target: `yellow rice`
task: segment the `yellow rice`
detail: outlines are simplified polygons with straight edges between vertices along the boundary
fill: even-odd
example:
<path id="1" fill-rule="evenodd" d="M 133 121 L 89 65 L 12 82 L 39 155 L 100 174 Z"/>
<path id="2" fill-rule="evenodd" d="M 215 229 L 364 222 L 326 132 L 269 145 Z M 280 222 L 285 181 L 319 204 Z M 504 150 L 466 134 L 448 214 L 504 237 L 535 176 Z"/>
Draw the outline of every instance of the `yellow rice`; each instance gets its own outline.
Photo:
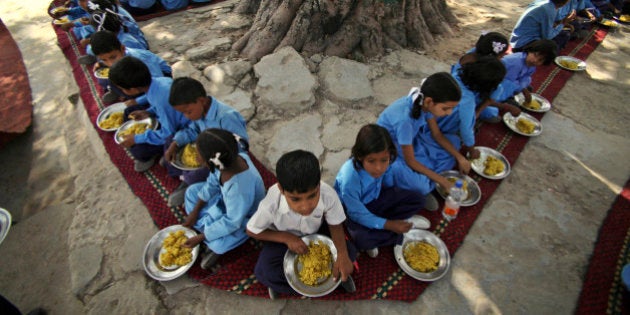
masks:
<path id="1" fill-rule="evenodd" d="M 328 278 L 331 274 L 332 257 L 330 249 L 327 245 L 320 241 L 314 242 L 312 240 L 308 246 L 308 253 L 298 256 L 298 262 L 302 264 L 302 267 L 298 274 L 299 279 L 305 284 L 311 286 L 316 286 L 320 284 L 320 280 Z"/>
<path id="2" fill-rule="evenodd" d="M 411 268 L 419 272 L 427 273 L 437 270 L 440 259 L 439 254 L 436 247 L 424 241 L 414 241 L 416 242 L 411 242 L 405 245 L 403 252 L 404 259 Z"/>
<path id="3" fill-rule="evenodd" d="M 165 250 L 160 256 L 160 264 L 163 266 L 171 266 L 175 265 L 180 266 L 186 265 L 192 261 L 192 248 L 181 247 L 187 240 L 184 230 L 179 230 L 175 232 L 170 232 L 168 236 L 164 239 L 163 244 L 163 249 Z"/>

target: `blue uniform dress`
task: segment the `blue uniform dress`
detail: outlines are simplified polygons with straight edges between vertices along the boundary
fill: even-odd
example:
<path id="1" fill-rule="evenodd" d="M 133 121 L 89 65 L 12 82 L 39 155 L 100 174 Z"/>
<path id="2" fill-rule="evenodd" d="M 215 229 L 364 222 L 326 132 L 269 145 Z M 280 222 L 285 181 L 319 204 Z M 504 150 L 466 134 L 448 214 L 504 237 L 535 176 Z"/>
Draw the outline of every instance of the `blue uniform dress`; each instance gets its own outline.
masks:
<path id="1" fill-rule="evenodd" d="M 120 0 L 120 4 L 126 10 L 132 14 L 137 15 L 143 15 L 152 13 L 158 9 L 157 2 L 156 0 Z"/>
<path id="2" fill-rule="evenodd" d="M 527 52 L 518 52 L 505 56 L 502 61 L 506 69 L 506 75 L 504 81 L 502 83 L 506 93 L 512 95 L 516 94 L 530 86 L 531 82 L 531 77 L 536 70 L 536 66 L 527 66 L 525 62 L 527 56 Z"/>
<path id="3" fill-rule="evenodd" d="M 204 117 L 198 120 L 192 121 L 184 128 L 176 132 L 172 140 L 174 141 L 181 147 L 189 143 L 194 143 L 201 132 L 209 128 L 216 128 L 223 129 L 238 135 L 244 140 L 248 142 L 249 140 L 246 128 L 246 121 L 237 110 L 219 101 L 215 98 L 211 98 L 210 108 Z M 193 171 L 182 171 L 167 163 L 167 168 L 169 175 L 173 177 L 183 175 L 183 181 L 190 185 L 197 182 L 205 180 L 209 173 L 208 168 L 203 168 Z M 166 143 L 170 146 L 170 140 Z M 241 152 L 245 151 L 241 147 Z"/>
<path id="4" fill-rule="evenodd" d="M 121 6 L 117 6 L 117 11 L 123 26 L 127 28 L 127 32 L 133 36 L 146 47 L 145 49 L 149 50 L 149 46 L 148 42 L 145 37 L 144 34 L 135 20 L 131 14 Z"/>
<path id="5" fill-rule="evenodd" d="M 188 4 L 188 0 L 161 0 L 162 5 L 163 5 L 166 10 L 176 10 L 187 6 Z"/>
<path id="6" fill-rule="evenodd" d="M 184 115 L 177 111 L 175 111 L 168 101 L 172 83 L 172 79 L 167 77 L 153 77 L 150 87 L 146 94 L 150 106 L 147 110 L 151 116 L 156 117 L 160 125 L 159 130 L 148 130 L 144 133 L 135 135 L 134 139 L 136 143 L 130 150 L 135 159 L 142 161 L 147 161 L 155 156 L 163 153 L 165 141 L 178 130 L 184 127 L 189 121 Z"/>
<path id="7" fill-rule="evenodd" d="M 89 18 L 90 14 L 81 7 L 79 6 L 72 6 L 67 12 L 69 20 L 74 21 L 73 24 L 72 33 L 79 39 L 83 39 L 88 37 L 95 32 L 94 28 L 90 25 L 85 25 L 79 20 L 85 17 Z"/>
<path id="8" fill-rule="evenodd" d="M 513 49 L 519 49 L 531 42 L 541 39 L 553 39 L 561 33 L 563 27 L 562 23 L 554 27 L 555 18 L 557 13 L 557 10 L 554 3 L 547 1 L 540 3 L 536 3 L 526 9 L 517 22 L 511 34 L 510 43 Z M 559 47 L 563 47 L 566 41 L 560 45 L 559 43 Z"/>
<path id="9" fill-rule="evenodd" d="M 235 175 L 224 183 L 220 182 L 221 171 L 217 170 L 209 176 L 205 182 L 192 185 L 186 189 L 185 206 L 186 213 L 190 214 L 199 200 L 203 200 L 206 204 L 200 211 L 193 228 L 205 235 L 204 243 L 215 253 L 222 254 L 244 243 L 248 237 L 245 231 L 247 223 L 257 208 L 260 202 L 265 197 L 265 188 L 260 174 L 245 152 L 238 155 L 247 161 L 248 169 Z"/>
<path id="10" fill-rule="evenodd" d="M 446 168 L 443 161 L 432 159 L 433 153 L 431 148 L 426 146 L 420 135 L 427 126 L 427 119 L 434 117 L 431 113 L 422 111 L 419 119 L 413 119 L 410 115 L 416 94 L 412 93 L 395 101 L 386 108 L 379 116 L 377 123 L 387 129 L 391 136 L 398 150 L 399 156 L 391 166 L 394 178 L 394 185 L 403 189 L 417 191 L 425 195 L 433 190 L 435 184 L 426 176 L 411 169 L 404 160 L 402 153 L 402 145 L 412 145 L 414 150 L 414 155 L 417 161 L 433 171 L 438 172 L 452 168 L 453 164 Z"/>
<path id="11" fill-rule="evenodd" d="M 160 57 L 149 50 L 132 48 L 125 47 L 125 56 L 132 56 L 139 59 L 147 66 L 152 77 L 159 77 L 170 76 L 172 73 L 171 67 Z M 125 119 L 131 111 L 142 109 L 146 109 L 148 102 L 146 95 L 135 96 L 136 101 L 139 106 L 130 106 L 125 111 Z M 134 98 L 131 96 L 125 95 L 121 90 L 113 85 L 111 85 L 108 79 L 99 79 L 99 84 L 105 88 L 111 90 L 118 95 L 127 98 L 125 99 Z"/>
<path id="12" fill-rule="evenodd" d="M 349 159 L 342 166 L 337 175 L 334 187 L 342 202 L 347 215 L 346 226 L 349 234 L 357 249 L 364 250 L 396 244 L 402 242 L 402 235 L 384 229 L 385 220 L 402 220 L 407 219 L 424 207 L 424 196 L 419 192 L 401 189 L 393 186 L 393 173 L 390 167 L 384 175 L 378 178 L 374 178 L 362 168 L 358 169 L 354 167 L 353 159 Z"/>

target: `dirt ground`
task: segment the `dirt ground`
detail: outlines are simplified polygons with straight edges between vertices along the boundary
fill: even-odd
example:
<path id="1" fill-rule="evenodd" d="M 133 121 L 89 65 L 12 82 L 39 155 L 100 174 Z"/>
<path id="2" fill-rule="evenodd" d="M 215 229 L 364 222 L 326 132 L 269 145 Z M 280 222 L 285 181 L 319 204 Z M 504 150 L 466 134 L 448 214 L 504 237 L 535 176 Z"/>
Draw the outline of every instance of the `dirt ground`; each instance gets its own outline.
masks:
<path id="1" fill-rule="evenodd" d="M 598 228 L 611 202 L 630 175 L 630 142 L 627 138 L 630 109 L 624 103 L 630 83 L 630 46 L 627 26 L 611 34 L 589 59 L 589 71 L 573 76 L 554 102 L 554 109 L 543 118 L 545 134 L 530 141 L 510 175 L 494 194 L 458 252 L 448 276 L 430 286 L 416 302 L 408 304 L 383 301 L 337 302 L 305 301 L 272 301 L 237 295 L 188 282 L 160 284 L 145 277 L 135 253 L 156 230 L 143 205 L 131 192 L 117 170 L 113 167 L 81 107 L 81 103 L 73 106 L 78 91 L 68 66 L 59 50 L 45 10 L 48 4 L 45 0 L 30 1 L 4 0 L 0 10 L 0 15 L 21 48 L 33 90 L 34 122 L 31 129 L 0 152 L 0 206 L 10 210 L 17 222 L 0 248 L 0 293 L 16 303 L 24 312 L 41 305 L 56 314 L 167 313 L 183 314 L 220 313 L 245 313 L 268 314 L 304 312 L 305 306 L 313 313 L 417 314 L 461 313 L 490 314 L 569 314 L 573 311 Z M 447 1 L 460 21 L 452 36 L 441 39 L 425 51 L 427 56 L 450 64 L 472 46 L 483 30 L 501 32 L 508 35 L 529 0 L 507 1 Z M 79 226 L 73 220 L 78 213 L 108 211 L 126 209 L 122 215 L 107 222 L 95 221 Z M 113 263 L 102 251 L 120 251 L 129 258 Z M 130 236 L 119 240 L 111 235 L 126 233 Z M 99 280 L 85 285 L 96 274 Z"/>

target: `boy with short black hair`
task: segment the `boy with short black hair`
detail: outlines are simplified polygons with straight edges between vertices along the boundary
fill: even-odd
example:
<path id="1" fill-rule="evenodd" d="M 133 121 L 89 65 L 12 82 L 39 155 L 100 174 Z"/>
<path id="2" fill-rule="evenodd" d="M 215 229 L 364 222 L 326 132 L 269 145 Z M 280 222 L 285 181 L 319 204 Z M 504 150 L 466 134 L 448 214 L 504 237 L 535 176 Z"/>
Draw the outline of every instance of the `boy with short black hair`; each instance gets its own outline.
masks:
<path id="1" fill-rule="evenodd" d="M 306 254 L 309 246 L 302 241 L 301 236 L 317 233 L 330 235 L 337 251 L 337 259 L 333 265 L 332 276 L 336 279 L 341 278 L 343 288 L 350 292 L 357 291 L 350 275 L 353 270 L 356 253 L 355 247 L 345 240 L 343 223 L 346 219 L 342 205 L 335 190 L 321 180 L 319 160 L 310 152 L 298 150 L 284 154 L 278 161 L 276 167 L 278 183 L 269 188 L 267 195 L 260 203 L 258 209 L 247 224 L 247 234 L 251 237 L 265 242 L 255 268 L 255 274 L 259 282 L 268 287 L 270 298 L 275 299 L 277 293 L 297 294 L 288 283 L 284 273 L 283 260 L 287 249 L 298 254 Z M 327 224 L 321 224 L 324 219 Z"/>
<path id="2" fill-rule="evenodd" d="M 152 77 L 157 77 L 172 76 L 172 68 L 160 57 L 148 50 L 135 48 L 129 48 L 124 46 L 113 32 L 104 30 L 96 32 L 92 35 L 91 40 L 92 51 L 100 61 L 96 63 L 93 70 L 95 71 L 103 66 L 110 67 L 124 56 L 132 56 L 141 60 L 148 68 Z M 109 80 L 99 80 L 99 84 L 107 91 L 103 96 L 103 102 L 108 103 L 112 103 L 118 100 L 122 97 L 127 100 L 125 102 L 128 107 L 139 105 L 139 106 L 130 108 L 127 112 L 144 109 L 149 106 L 145 95 L 134 97 L 127 96 L 119 90 L 109 84 Z"/>
<path id="3" fill-rule="evenodd" d="M 166 77 L 152 77 L 147 66 L 140 60 L 131 56 L 125 56 L 111 66 L 109 76 L 110 81 L 128 95 L 133 95 L 145 93 L 150 106 L 147 110 L 134 111 L 130 115 L 132 119 L 139 120 L 149 117 L 156 117 L 161 127 L 157 130 L 148 130 L 144 133 L 136 135 L 127 135 L 121 143 L 122 146 L 129 148 L 135 160 L 133 169 L 140 173 L 148 170 L 159 156 L 163 154 L 166 139 L 185 126 L 190 121 L 180 113 L 174 110 L 168 102 L 168 96 L 173 79 Z"/>
<path id="4" fill-rule="evenodd" d="M 174 160 L 179 148 L 196 141 L 199 134 L 206 129 L 213 128 L 224 129 L 238 136 L 247 143 L 249 139 L 246 128 L 246 121 L 237 110 L 208 95 L 203 85 L 195 79 L 187 77 L 181 77 L 174 80 L 170 92 L 169 101 L 175 110 L 181 113 L 191 121 L 186 127 L 176 132 L 172 140 L 167 140 L 165 160 L 170 162 Z M 179 187 L 170 194 L 168 201 L 168 206 L 178 206 L 184 202 L 185 191 L 188 186 L 195 183 L 205 181 L 209 174 L 209 170 L 205 167 L 192 171 L 182 171 L 165 162 L 170 176 L 178 176 L 182 178 L 182 182 Z M 239 147 L 239 152 L 246 152 L 247 148 Z"/>

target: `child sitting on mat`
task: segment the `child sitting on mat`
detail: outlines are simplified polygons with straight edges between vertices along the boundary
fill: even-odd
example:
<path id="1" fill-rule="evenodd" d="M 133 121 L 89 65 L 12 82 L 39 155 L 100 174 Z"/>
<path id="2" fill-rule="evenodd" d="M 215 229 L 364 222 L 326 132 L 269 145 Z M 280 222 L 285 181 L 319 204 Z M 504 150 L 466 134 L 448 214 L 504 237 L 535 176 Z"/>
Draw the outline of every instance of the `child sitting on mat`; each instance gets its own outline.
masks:
<path id="1" fill-rule="evenodd" d="M 270 298 L 275 299 L 276 293 L 297 294 L 288 283 L 284 273 L 283 262 L 285 253 L 289 250 L 298 254 L 306 254 L 309 246 L 302 241 L 302 236 L 318 233 L 330 235 L 337 251 L 337 260 L 333 263 L 332 276 L 336 279 L 341 278 L 343 288 L 349 292 L 355 292 L 356 288 L 350 275 L 353 270 L 353 262 L 356 256 L 354 246 L 346 241 L 343 224 L 346 219 L 342 205 L 334 189 L 325 183 L 320 181 L 321 177 L 319 160 L 311 152 L 297 150 L 284 154 L 278 161 L 276 167 L 278 183 L 272 186 L 247 225 L 247 235 L 265 242 L 255 267 L 255 274 L 258 281 L 268 287 Z"/>
<path id="2" fill-rule="evenodd" d="M 113 32 L 103 30 L 92 34 L 91 41 L 92 50 L 98 59 L 98 62 L 93 67 L 94 72 L 103 66 L 110 67 L 124 56 L 132 56 L 138 58 L 148 67 L 152 77 L 162 77 L 166 76 L 171 77 L 172 73 L 171 67 L 160 57 L 153 53 L 145 49 L 129 48 L 121 44 L 121 43 Z M 125 111 L 125 120 L 130 112 L 137 110 L 142 110 L 148 108 L 148 102 L 145 95 L 134 97 L 126 95 L 119 90 L 109 84 L 109 79 L 99 80 L 99 82 L 106 92 L 102 98 L 104 103 L 109 104 L 122 99 L 126 99 L 125 103 L 128 107 Z"/>
<path id="3" fill-rule="evenodd" d="M 570 37 L 572 30 L 571 23 L 575 17 L 575 13 L 570 15 L 558 22 L 555 21 L 557 10 L 566 4 L 570 0 L 550 0 L 532 4 L 528 7 L 520 17 L 513 30 L 510 40 L 514 52 L 521 51 L 523 47 L 533 41 L 541 39 L 550 39 L 555 41 L 560 49 L 566 44 Z M 562 31 L 565 27 L 570 28 L 570 31 Z"/>
<path id="4" fill-rule="evenodd" d="M 135 111 L 129 114 L 134 120 L 140 120 L 149 117 L 153 117 L 159 121 L 160 128 L 156 130 L 148 130 L 141 134 L 125 136 L 120 145 L 129 148 L 134 159 L 134 170 L 138 172 L 145 172 L 154 164 L 156 159 L 163 154 L 166 139 L 189 123 L 188 119 L 180 113 L 174 110 L 168 101 L 172 79 L 167 77 L 152 77 L 148 67 L 141 60 L 131 56 L 125 56 L 111 66 L 109 74 L 110 81 L 128 95 L 136 95 L 144 92 L 151 107 L 146 110 Z"/>
<path id="5" fill-rule="evenodd" d="M 506 69 L 506 76 L 501 84 L 505 94 L 511 96 L 522 92 L 525 98 L 525 103 L 530 103 L 532 99 L 530 90 L 531 78 L 537 67 L 543 65 L 549 65 L 557 57 L 557 46 L 555 42 L 550 40 L 537 40 L 525 46 L 522 51 L 508 55 L 501 60 Z"/>
<path id="6" fill-rule="evenodd" d="M 400 159 L 396 159 L 392 165 L 395 186 L 405 189 L 421 192 L 425 197 L 425 209 L 435 211 L 438 207 L 437 201 L 431 193 L 437 183 L 448 189 L 453 184 L 438 173 L 451 169 L 455 163 L 453 159 L 445 159 L 436 155 L 436 151 L 424 145 L 420 136 L 424 130 L 428 128 L 428 122 L 436 117 L 448 115 L 457 105 L 461 97 L 460 87 L 450 74 L 442 72 L 431 75 L 423 81 L 419 87 L 412 89 L 408 95 L 393 102 L 379 116 L 377 123 L 387 129 L 397 149 Z M 459 154 L 458 162 L 461 164 L 470 163 L 454 148 L 452 154 Z M 440 141 L 449 141 L 448 139 L 441 137 Z"/>
<path id="7" fill-rule="evenodd" d="M 191 185 L 186 191 L 185 211 L 188 215 L 183 225 L 188 227 L 192 227 L 201 233 L 185 241 L 184 247 L 193 247 L 203 241 L 210 251 L 202 259 L 201 265 L 202 269 L 208 269 L 214 265 L 221 254 L 233 249 L 246 241 L 248 237 L 245 231 L 246 224 L 265 195 L 265 188 L 260 174 L 246 153 L 239 153 L 238 144 L 241 138 L 224 129 L 209 128 L 200 133 L 196 140 L 198 154 L 203 165 L 210 169 L 210 174 L 205 182 Z"/>
<path id="8" fill-rule="evenodd" d="M 164 156 L 166 161 L 172 162 L 175 158 L 179 148 L 194 142 L 199 134 L 204 130 L 210 128 L 218 128 L 226 130 L 239 136 L 246 144 L 241 151 L 247 151 L 247 144 L 249 140 L 246 128 L 246 121 L 238 111 L 208 95 L 202 84 L 197 80 L 187 77 L 182 77 L 174 80 L 170 92 L 169 101 L 175 110 L 181 113 L 191 121 L 185 128 L 177 131 L 172 139 L 167 140 L 167 149 Z M 168 206 L 178 206 L 184 202 L 183 198 L 186 187 L 197 182 L 204 181 L 208 176 L 208 168 L 203 168 L 193 171 L 181 171 L 170 164 L 166 164 L 170 176 L 182 176 L 182 182 L 178 188 L 169 195 Z"/>
<path id="9" fill-rule="evenodd" d="M 343 164 L 336 177 L 335 188 L 345 208 L 348 218 L 346 225 L 349 234 L 358 250 L 366 250 L 369 257 L 376 257 L 378 253 L 378 247 L 399 244 L 402 240 L 402 234 L 407 232 L 412 228 L 412 224 L 405 221 L 424 207 L 424 196 L 418 192 L 395 187 L 390 165 L 396 158 L 397 150 L 387 130 L 377 124 L 369 124 L 361 127 L 351 151 L 351 158 Z"/>

